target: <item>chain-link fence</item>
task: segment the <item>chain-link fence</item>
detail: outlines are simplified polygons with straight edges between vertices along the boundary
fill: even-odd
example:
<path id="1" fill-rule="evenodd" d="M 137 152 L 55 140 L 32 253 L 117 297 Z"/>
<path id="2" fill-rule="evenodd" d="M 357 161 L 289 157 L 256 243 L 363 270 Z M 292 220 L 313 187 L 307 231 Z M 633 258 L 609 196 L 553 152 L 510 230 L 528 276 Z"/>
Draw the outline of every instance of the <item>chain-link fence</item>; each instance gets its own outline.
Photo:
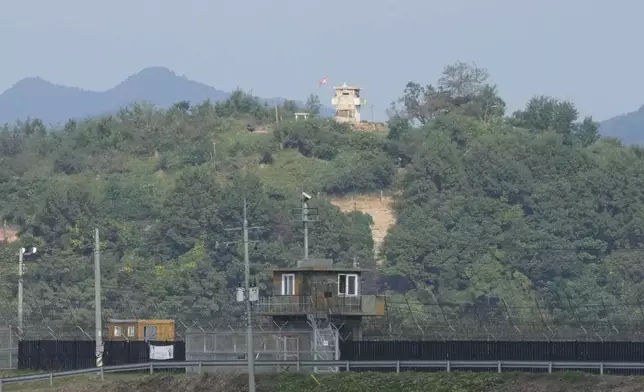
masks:
<path id="1" fill-rule="evenodd" d="M 210 331 L 191 329 L 185 334 L 186 354 L 186 360 L 235 360 L 247 358 L 247 334 L 245 330 L 223 331 Z M 276 330 L 255 330 L 253 334 L 253 346 L 256 360 L 312 360 L 314 355 L 313 336 L 313 330 Z M 282 369 L 272 369 L 267 367 L 259 370 L 269 372 Z M 205 370 L 210 372 L 218 370 L 215 368 Z M 197 372 L 196 368 L 187 370 Z"/>
<path id="2" fill-rule="evenodd" d="M 4 328 L 0 328 L 0 370 L 13 369 L 17 368 L 18 362 L 18 339 L 11 327 Z"/>

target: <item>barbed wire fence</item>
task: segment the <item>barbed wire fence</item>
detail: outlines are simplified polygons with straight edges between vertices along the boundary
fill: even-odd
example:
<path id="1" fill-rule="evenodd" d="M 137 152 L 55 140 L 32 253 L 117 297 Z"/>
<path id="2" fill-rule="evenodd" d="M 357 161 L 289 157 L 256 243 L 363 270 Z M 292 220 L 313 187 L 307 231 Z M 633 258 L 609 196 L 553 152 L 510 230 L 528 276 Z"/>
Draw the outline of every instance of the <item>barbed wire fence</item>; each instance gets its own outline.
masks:
<path id="1" fill-rule="evenodd" d="M 644 340 L 644 301 L 637 300 L 632 303 L 569 304 L 566 309 L 555 309 L 543 301 L 535 300 L 533 305 L 511 306 L 502 298 L 494 304 L 452 303 L 436 302 L 420 303 L 409 294 L 386 298 L 385 316 L 363 317 L 362 339 L 381 340 L 588 340 L 596 341 L 615 340 Z M 184 340 L 188 331 L 215 332 L 229 332 L 243 331 L 245 327 L 244 307 L 236 302 L 234 290 L 215 294 L 212 298 L 196 300 L 187 297 L 169 306 L 166 301 L 158 301 L 153 298 L 143 298 L 134 290 L 110 291 L 104 294 L 103 312 L 104 329 L 109 318 L 130 319 L 171 319 L 175 321 L 177 339 Z M 94 338 L 94 310 L 91 303 L 74 303 L 70 300 L 53 301 L 26 293 L 23 331 L 18 328 L 16 301 L 0 300 L 0 350 L 11 340 L 15 343 L 20 339 L 77 340 L 90 340 Z M 254 316 L 254 326 L 259 331 L 272 331 L 278 328 L 268 317 Z M 349 335 L 342 335 L 341 339 L 355 339 Z"/>
<path id="2" fill-rule="evenodd" d="M 618 340 L 639 341 L 644 340 L 644 309 L 639 301 L 632 303 L 568 304 L 567 309 L 554 309 L 542 300 L 535 300 L 533 306 L 511 306 L 503 299 L 493 306 L 468 303 L 442 303 L 438 302 L 417 304 L 403 295 L 403 299 L 395 302 L 389 301 L 387 305 L 387 317 L 379 318 L 365 318 L 363 338 L 381 340 L 477 340 L 500 341 L 508 340 L 573 341 L 599 341 Z"/>
<path id="3" fill-rule="evenodd" d="M 622 302 L 603 300 L 598 303 L 576 304 L 566 297 L 556 305 L 538 297 L 530 304 L 517 305 L 501 297 L 489 302 L 448 303 L 438 300 L 419 302 L 416 295 L 394 294 L 387 297 L 384 317 L 363 317 L 363 339 L 454 340 L 644 340 L 644 300 L 637 298 Z M 245 328 L 244 308 L 237 303 L 235 288 L 212 293 L 206 299 L 202 293 L 182 293 L 169 296 L 164 288 L 157 297 L 149 291 L 107 282 L 103 284 L 103 324 L 105 328 L 108 319 L 174 319 L 178 339 L 184 339 L 188 330 L 229 332 Z M 9 330 L 14 343 L 21 339 L 46 339 L 59 340 L 94 339 L 93 279 L 44 290 L 35 286 L 39 283 L 35 276 L 26 276 L 24 306 L 23 331 L 18 328 L 16 298 L 0 298 L 0 329 Z M 254 322 L 258 331 L 276 329 L 269 318 L 255 317 Z M 354 337 L 342 336 L 347 340 Z"/>

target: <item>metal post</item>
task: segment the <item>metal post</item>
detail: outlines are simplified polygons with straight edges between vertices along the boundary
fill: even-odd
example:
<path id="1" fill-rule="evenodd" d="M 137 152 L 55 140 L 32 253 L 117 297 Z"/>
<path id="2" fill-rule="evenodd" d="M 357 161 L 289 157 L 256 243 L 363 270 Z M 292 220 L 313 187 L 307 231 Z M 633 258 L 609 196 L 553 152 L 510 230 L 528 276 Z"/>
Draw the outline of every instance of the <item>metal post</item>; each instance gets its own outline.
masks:
<path id="1" fill-rule="evenodd" d="M 18 292 L 18 328 L 21 337 L 23 333 L 23 284 L 24 262 L 24 257 L 25 249 L 20 247 L 19 252 L 19 271 L 18 275 L 19 279 Z"/>
<path id="2" fill-rule="evenodd" d="M 304 225 L 304 259 L 308 259 L 309 250 L 308 247 L 308 205 L 306 199 L 303 199 L 302 217 Z"/>
<path id="3" fill-rule="evenodd" d="M 212 144 L 213 148 L 213 151 L 212 162 L 214 169 L 216 166 L 216 141 L 213 140 Z"/>
<path id="4" fill-rule="evenodd" d="M 96 366 L 101 368 L 103 365 L 103 354 L 102 331 L 102 320 L 101 297 L 101 283 L 100 260 L 100 252 L 99 229 L 95 228 L 95 247 L 94 251 L 95 277 L 95 322 Z"/>
<path id="5" fill-rule="evenodd" d="M 12 369 L 13 369 L 13 327 L 11 326 L 9 326 L 9 368 Z"/>
<path id="6" fill-rule="evenodd" d="M 276 125 L 279 125 L 279 117 L 278 112 L 277 101 L 275 98 L 274 103 L 275 113 Z"/>
<path id="7" fill-rule="evenodd" d="M 245 280 L 246 307 L 247 325 L 247 349 L 248 371 L 249 392 L 256 392 L 255 380 L 254 357 L 254 349 L 252 323 L 252 316 L 250 296 L 250 273 L 248 228 L 247 213 L 247 204 L 245 196 L 244 198 L 244 211 L 243 230 L 244 252 Z"/>

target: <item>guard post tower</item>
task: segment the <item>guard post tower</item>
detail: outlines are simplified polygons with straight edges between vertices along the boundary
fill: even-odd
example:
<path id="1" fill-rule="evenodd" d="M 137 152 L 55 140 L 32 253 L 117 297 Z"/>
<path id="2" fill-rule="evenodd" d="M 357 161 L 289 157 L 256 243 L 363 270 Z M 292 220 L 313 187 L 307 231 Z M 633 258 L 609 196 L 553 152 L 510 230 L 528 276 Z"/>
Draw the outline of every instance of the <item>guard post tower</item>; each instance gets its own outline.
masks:
<path id="1" fill-rule="evenodd" d="M 361 122 L 360 111 L 361 107 L 367 103 L 360 98 L 360 88 L 356 86 L 348 86 L 345 82 L 342 86 L 334 87 L 335 95 L 332 99 L 332 105 L 335 107 L 336 111 L 334 118 L 337 121 L 357 125 Z"/>
<path id="2" fill-rule="evenodd" d="M 257 314 L 270 317 L 276 325 L 293 330 L 311 329 L 312 333 L 310 348 L 314 360 L 330 360 L 339 359 L 339 335 L 356 339 L 361 339 L 363 316 L 385 316 L 385 296 L 367 295 L 361 292 L 362 275 L 364 271 L 355 264 L 351 267 L 335 266 L 333 260 L 309 258 L 308 251 L 308 224 L 318 220 L 317 209 L 308 207 L 308 201 L 312 198 L 307 194 L 302 192 L 302 208 L 297 210 L 297 215 L 304 225 L 304 258 L 298 261 L 294 267 L 272 269 L 273 289 L 268 295 L 260 298 L 256 308 Z M 325 366 L 325 371 L 337 371 L 337 369 Z M 298 347 L 304 347 L 304 342 L 298 342 Z"/>

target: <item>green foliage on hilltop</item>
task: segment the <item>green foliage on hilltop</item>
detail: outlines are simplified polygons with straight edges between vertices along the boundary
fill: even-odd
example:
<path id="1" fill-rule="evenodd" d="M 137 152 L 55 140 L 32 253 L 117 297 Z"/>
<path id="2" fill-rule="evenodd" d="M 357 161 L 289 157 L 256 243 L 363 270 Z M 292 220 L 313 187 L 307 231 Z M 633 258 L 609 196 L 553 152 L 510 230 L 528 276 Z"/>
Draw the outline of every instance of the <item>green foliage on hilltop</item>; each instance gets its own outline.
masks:
<path id="1" fill-rule="evenodd" d="M 311 254 L 348 264 L 355 258 L 374 268 L 370 218 L 360 213 L 342 214 L 323 196 L 388 191 L 399 192 L 395 205 L 398 220 L 385 239 L 377 289 L 391 292 L 391 306 L 402 305 L 409 313 L 391 315 L 404 325 L 422 328 L 421 322 L 453 324 L 455 319 L 484 324 L 499 320 L 516 324 L 520 318 L 530 324 L 591 321 L 617 325 L 634 322 L 644 287 L 640 257 L 644 242 L 644 154 L 639 147 L 626 147 L 612 139 L 599 139 L 593 118 L 580 118 L 574 104 L 549 97 L 534 97 L 521 111 L 505 116 L 505 104 L 484 71 L 460 62 L 447 67 L 435 86 L 410 82 L 392 109 L 388 136 L 358 132 L 328 119 L 290 120 L 298 109 L 289 102 L 278 108 L 281 124 L 274 124 L 274 109 L 239 91 L 228 102 L 192 104 L 181 102 L 166 111 L 137 104 L 114 115 L 68 123 L 61 129 L 47 131 L 37 119 L 5 127 L 0 132 L 0 214 L 23 233 L 22 240 L 42 247 L 42 258 L 28 267 L 26 313 L 32 317 L 74 325 L 80 320 L 91 320 L 93 227 L 101 227 L 106 314 L 115 316 L 172 317 L 185 323 L 226 324 L 239 317 L 230 295 L 242 277 L 241 248 L 228 242 L 240 240 L 239 234 L 224 229 L 240 226 L 243 196 L 247 196 L 250 225 L 263 227 L 252 232 L 252 272 L 266 288 L 265 267 L 294 264 L 302 253 L 302 232 L 293 215 L 302 189 L 312 194 L 322 220 L 311 227 Z M 15 298 L 14 244 L 2 249 L 2 298 Z M 3 304 L 11 315 L 15 305 L 12 299 Z M 268 128 L 268 133 L 248 131 Z"/>

